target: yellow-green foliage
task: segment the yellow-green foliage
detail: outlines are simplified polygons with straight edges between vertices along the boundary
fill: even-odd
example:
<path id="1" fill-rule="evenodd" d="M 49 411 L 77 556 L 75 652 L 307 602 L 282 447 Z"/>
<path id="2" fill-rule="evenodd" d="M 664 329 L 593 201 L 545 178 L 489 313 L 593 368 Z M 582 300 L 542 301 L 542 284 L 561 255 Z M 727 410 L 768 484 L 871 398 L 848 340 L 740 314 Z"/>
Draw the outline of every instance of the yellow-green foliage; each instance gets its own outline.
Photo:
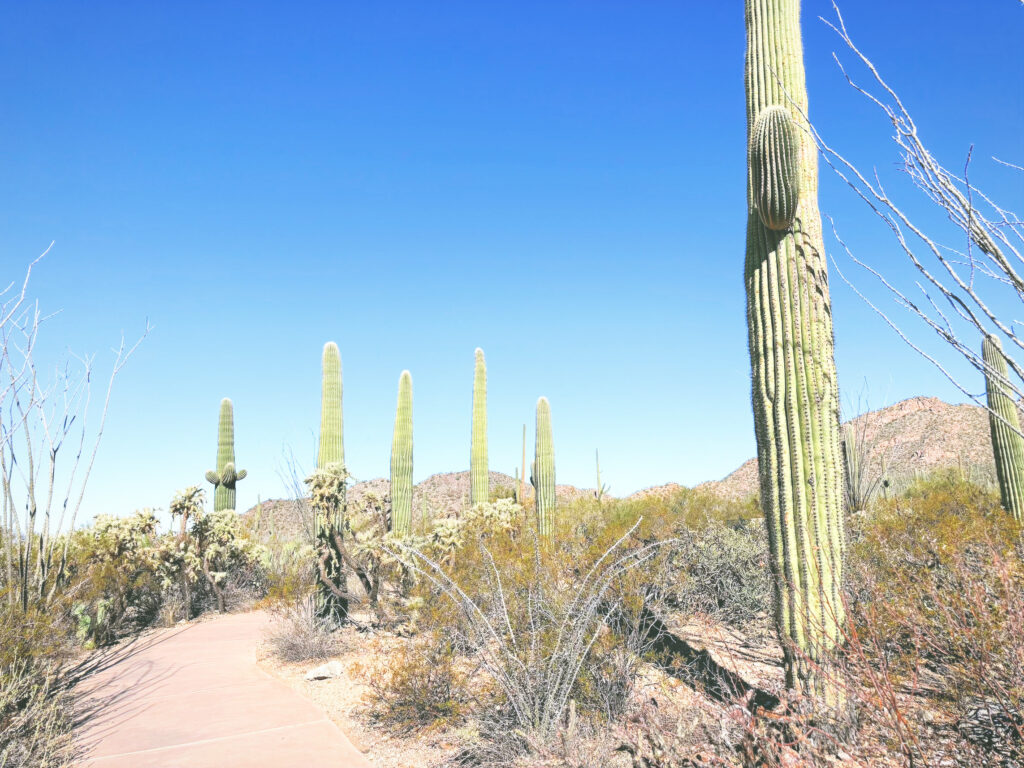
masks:
<path id="1" fill-rule="evenodd" d="M 69 549 L 69 575 L 75 584 L 73 614 L 77 620 L 79 639 L 88 644 L 103 644 L 116 638 L 119 634 L 144 626 L 153 620 L 160 605 L 162 588 L 160 573 L 163 566 L 161 545 L 157 533 L 157 519 L 151 510 L 142 510 L 124 518 L 102 515 L 96 517 L 92 526 L 72 533 Z"/>
<path id="2" fill-rule="evenodd" d="M 468 707 L 467 673 L 459 668 L 451 639 L 435 632 L 408 642 L 394 652 L 389 663 L 390 673 L 385 676 L 374 676 L 371 680 L 371 714 L 377 719 L 386 723 L 389 730 L 407 733 L 416 730 L 445 727 L 461 719 Z"/>

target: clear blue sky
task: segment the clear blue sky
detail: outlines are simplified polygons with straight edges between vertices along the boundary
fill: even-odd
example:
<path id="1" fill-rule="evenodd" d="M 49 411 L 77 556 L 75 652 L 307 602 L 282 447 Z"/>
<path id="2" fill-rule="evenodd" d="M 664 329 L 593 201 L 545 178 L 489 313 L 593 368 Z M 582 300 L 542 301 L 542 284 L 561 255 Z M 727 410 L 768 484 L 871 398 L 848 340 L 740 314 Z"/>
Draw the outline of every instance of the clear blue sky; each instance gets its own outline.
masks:
<path id="1" fill-rule="evenodd" d="M 174 490 L 198 482 L 214 463 L 217 407 L 223 395 L 235 399 L 237 462 L 251 474 L 239 487 L 239 508 L 284 492 L 276 471 L 286 446 L 309 466 L 318 424 L 320 347 L 335 339 L 344 357 L 346 456 L 357 478 L 387 475 L 398 373 L 408 367 L 415 381 L 415 478 L 468 467 L 473 349 L 482 346 L 488 358 L 491 466 L 511 474 L 519 462 L 521 430 L 542 393 L 552 404 L 559 481 L 592 486 L 594 448 L 600 448 L 604 479 L 617 494 L 672 480 L 688 484 L 723 476 L 754 453 L 742 275 L 745 217 L 744 35 L 742 2 L 543 2 L 117 3 L 6 3 L 0 11 L 0 256 L 5 283 L 55 240 L 31 287 L 45 310 L 63 310 L 45 328 L 40 356 L 95 352 L 101 372 L 120 333 L 136 336 L 149 318 L 155 328 L 117 382 L 108 428 L 85 506 L 87 514 L 166 506 Z M 859 0 L 844 4 L 850 32 L 901 92 L 937 155 L 956 165 L 973 142 L 978 156 L 1024 161 L 1024 70 L 1020 55 L 1024 10 L 1016 0 L 913 2 Z M 875 406 L 917 394 L 958 397 L 925 362 L 916 360 L 833 274 L 837 360 L 846 397 L 868 382 Z M 816 17 L 831 12 L 825 0 L 804 0 L 804 30 L 812 115 L 830 143 L 887 173 L 896 159 L 885 124 L 845 84 L 830 57 L 839 41 Z M 845 189 L 824 171 L 820 207 L 837 218 L 860 254 L 900 260 L 893 244 Z M 977 173 L 997 198 L 1024 209 L 1021 179 L 986 162 Z"/>

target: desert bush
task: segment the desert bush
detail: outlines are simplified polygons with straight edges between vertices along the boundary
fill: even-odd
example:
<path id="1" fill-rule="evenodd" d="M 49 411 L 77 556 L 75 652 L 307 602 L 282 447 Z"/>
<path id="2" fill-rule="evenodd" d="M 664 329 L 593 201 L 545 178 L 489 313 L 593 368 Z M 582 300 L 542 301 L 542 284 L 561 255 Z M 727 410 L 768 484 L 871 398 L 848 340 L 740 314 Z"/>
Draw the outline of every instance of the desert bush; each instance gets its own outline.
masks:
<path id="1" fill-rule="evenodd" d="M 1024 570 L 1021 528 L 1000 506 L 997 495 L 960 479 L 959 473 L 941 473 L 913 484 L 903 497 L 882 502 L 851 524 L 849 583 L 851 625 L 846 657 L 867 724 L 897 746 L 907 765 L 960 754 L 973 765 L 999 765 L 1024 758 Z"/>
<path id="2" fill-rule="evenodd" d="M 7 664 L 0 664 L 0 768 L 56 768 L 67 765 L 72 755 L 70 735 L 72 706 L 53 668 L 49 663 L 26 659 Z"/>
<path id="3" fill-rule="evenodd" d="M 306 598 L 275 611 L 275 625 L 267 637 L 268 648 L 275 657 L 285 662 L 297 662 L 329 658 L 337 653 L 339 648 L 338 638 L 330 621 L 317 615 L 312 599 Z"/>
<path id="4" fill-rule="evenodd" d="M 540 541 L 531 520 L 465 542 L 448 566 L 421 550 L 407 547 L 422 578 L 423 602 L 447 599 L 457 609 L 446 616 L 454 624 L 437 629 L 478 663 L 494 693 L 477 714 L 483 740 L 474 758 L 485 764 L 500 764 L 511 755 L 545 749 L 565 727 L 570 700 L 593 708 L 579 713 L 582 718 L 603 716 L 617 709 L 629 684 L 618 678 L 609 622 L 625 604 L 642 605 L 645 597 L 644 579 L 629 579 L 637 567 L 651 563 L 660 548 L 659 542 L 642 542 L 635 538 L 636 524 L 607 543 L 612 531 L 604 531 L 593 539 L 577 538 L 570 543 L 559 535 L 553 545 Z M 563 556 L 572 547 L 575 557 Z"/>
<path id="5" fill-rule="evenodd" d="M 404 733 L 429 727 L 444 727 L 459 721 L 468 707 L 467 674 L 459 668 L 454 645 L 437 632 L 407 642 L 391 657 L 389 674 L 371 679 L 371 715 L 379 721 L 386 722 L 389 729 Z"/>
<path id="6" fill-rule="evenodd" d="M 125 518 L 102 515 L 95 518 L 92 525 L 71 535 L 68 572 L 74 587 L 75 602 L 72 611 L 76 619 L 79 639 L 88 646 L 101 645 L 152 623 L 160 609 L 162 584 L 158 574 L 157 521 L 151 510 L 143 510 Z"/>
<path id="7" fill-rule="evenodd" d="M 771 603 L 771 586 L 769 573 L 767 536 L 760 520 L 729 525 L 711 518 L 698 531 L 682 527 L 677 533 L 679 543 L 670 550 L 671 573 L 675 577 L 666 587 L 666 598 L 671 606 L 687 614 L 700 614 L 755 635 L 763 635 L 769 630 Z"/>

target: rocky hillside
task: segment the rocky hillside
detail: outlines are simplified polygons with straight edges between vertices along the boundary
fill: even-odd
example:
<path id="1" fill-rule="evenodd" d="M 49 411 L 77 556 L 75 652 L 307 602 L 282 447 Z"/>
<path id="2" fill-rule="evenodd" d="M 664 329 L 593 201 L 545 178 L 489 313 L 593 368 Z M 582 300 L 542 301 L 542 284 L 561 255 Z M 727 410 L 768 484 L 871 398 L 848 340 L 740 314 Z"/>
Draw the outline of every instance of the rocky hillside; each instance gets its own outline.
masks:
<path id="1" fill-rule="evenodd" d="M 995 473 L 990 441 L 987 411 L 970 404 L 951 405 L 933 397 L 915 397 L 860 416 L 848 423 L 863 446 L 869 473 L 886 477 L 896 489 L 903 486 L 917 474 L 947 467 L 960 468 L 973 480 L 983 483 L 995 483 Z M 423 515 L 429 519 L 454 515 L 468 503 L 470 484 L 468 472 L 434 474 L 415 487 L 413 505 L 414 516 Z M 758 462 L 753 457 L 722 480 L 702 483 L 696 487 L 730 498 L 745 499 L 758 491 Z M 262 503 L 262 526 L 265 531 L 273 520 L 274 529 L 281 535 L 293 535 L 303 529 L 303 503 L 292 500 L 273 500 Z M 389 490 L 389 480 L 380 478 L 358 483 L 350 488 L 350 499 L 357 503 L 369 491 L 383 496 Z M 683 487 L 675 482 L 638 491 L 628 498 L 672 495 Z M 594 490 L 559 484 L 557 490 L 558 498 L 565 500 L 592 495 Z M 490 472 L 491 491 L 502 488 L 512 490 L 517 482 L 513 477 L 497 472 Z M 533 488 L 524 482 L 524 496 L 532 498 Z M 255 515 L 255 507 L 245 514 Z"/>
<path id="2" fill-rule="evenodd" d="M 421 514 L 426 520 L 452 516 L 468 504 L 470 492 L 470 475 L 468 471 L 450 473 L 440 473 L 431 476 L 414 487 L 413 500 L 414 523 Z M 246 516 L 253 520 L 259 515 L 261 530 L 286 537 L 311 534 L 307 529 L 308 523 L 308 511 L 303 500 L 269 500 L 245 512 Z M 377 478 L 356 483 L 349 488 L 348 495 L 350 503 L 359 504 L 368 492 L 383 496 L 389 492 L 389 479 Z M 516 485 L 516 479 L 500 472 L 490 472 L 490 485 L 492 493 L 501 490 L 510 495 Z M 581 489 L 568 485 L 557 485 L 556 490 L 557 499 L 566 501 L 593 494 L 593 489 Z M 523 489 L 524 497 L 529 501 L 533 496 L 533 488 L 526 482 Z"/>
<path id="3" fill-rule="evenodd" d="M 973 480 L 983 483 L 995 483 L 995 471 L 989 434 L 988 415 L 983 408 L 971 404 L 952 405 L 933 397 L 914 397 L 882 409 L 861 415 L 847 423 L 863 446 L 869 473 L 875 476 L 884 475 L 897 489 L 918 474 L 942 468 L 960 468 Z M 753 457 L 722 480 L 703 483 L 696 486 L 730 498 L 746 498 L 758 491 L 758 461 Z M 671 483 L 642 491 L 633 496 L 670 493 L 680 487 Z"/>

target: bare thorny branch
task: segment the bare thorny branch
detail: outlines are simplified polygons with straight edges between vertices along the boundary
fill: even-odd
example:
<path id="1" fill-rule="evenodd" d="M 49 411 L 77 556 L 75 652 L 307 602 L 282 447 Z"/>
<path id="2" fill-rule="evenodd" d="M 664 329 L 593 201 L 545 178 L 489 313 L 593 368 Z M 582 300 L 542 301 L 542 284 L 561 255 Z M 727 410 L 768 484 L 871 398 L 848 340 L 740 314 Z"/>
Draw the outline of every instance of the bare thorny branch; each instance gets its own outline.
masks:
<path id="1" fill-rule="evenodd" d="M 952 173 L 935 158 L 920 137 L 919 129 L 900 97 L 851 38 L 837 4 L 833 2 L 835 21 L 823 19 L 869 73 L 878 93 L 856 82 L 835 52 L 833 56 L 849 85 L 882 112 L 893 129 L 892 139 L 900 150 L 901 170 L 921 193 L 941 211 L 965 244 L 952 248 L 914 219 L 892 198 L 876 172 L 867 174 L 827 143 L 808 118 L 809 132 L 824 160 L 890 230 L 918 276 L 915 285 L 918 298 L 897 286 L 895 280 L 854 255 L 839 234 L 834 221 L 830 220 L 837 242 L 851 261 L 867 271 L 900 307 L 912 314 L 978 372 L 998 378 L 1007 392 L 1019 401 L 1024 395 L 1024 335 L 1017 320 L 1002 307 L 1020 305 L 1024 317 L 1024 222 L 1015 214 L 1003 208 L 972 182 L 970 175 L 973 147 L 969 149 L 962 173 Z M 936 356 L 928 352 L 884 310 L 871 300 L 845 275 L 833 257 L 832 262 L 843 281 L 883 319 L 909 347 L 937 368 L 964 396 L 987 409 L 983 390 L 960 379 Z M 990 334 L 1002 339 L 1010 377 L 1003 378 L 985 364 L 981 354 L 981 340 Z M 1022 172 L 1021 166 L 993 158 L 999 165 Z"/>
<path id="2" fill-rule="evenodd" d="M 27 607 L 30 600 L 51 600 L 64 578 L 70 539 L 66 535 L 76 524 L 103 433 L 115 379 L 150 330 L 149 324 L 138 340 L 129 345 L 123 337 L 115 354 L 96 428 L 90 426 L 89 419 L 94 362 L 92 357 L 70 357 L 49 383 L 42 383 L 35 356 L 39 330 L 46 319 L 35 304 L 25 305 L 31 269 L 46 253 L 30 264 L 20 292 L 0 305 L 0 493 L 2 497 L 0 528 L 4 582 L 9 602 Z M 10 285 L 0 296 L 10 293 Z"/>

